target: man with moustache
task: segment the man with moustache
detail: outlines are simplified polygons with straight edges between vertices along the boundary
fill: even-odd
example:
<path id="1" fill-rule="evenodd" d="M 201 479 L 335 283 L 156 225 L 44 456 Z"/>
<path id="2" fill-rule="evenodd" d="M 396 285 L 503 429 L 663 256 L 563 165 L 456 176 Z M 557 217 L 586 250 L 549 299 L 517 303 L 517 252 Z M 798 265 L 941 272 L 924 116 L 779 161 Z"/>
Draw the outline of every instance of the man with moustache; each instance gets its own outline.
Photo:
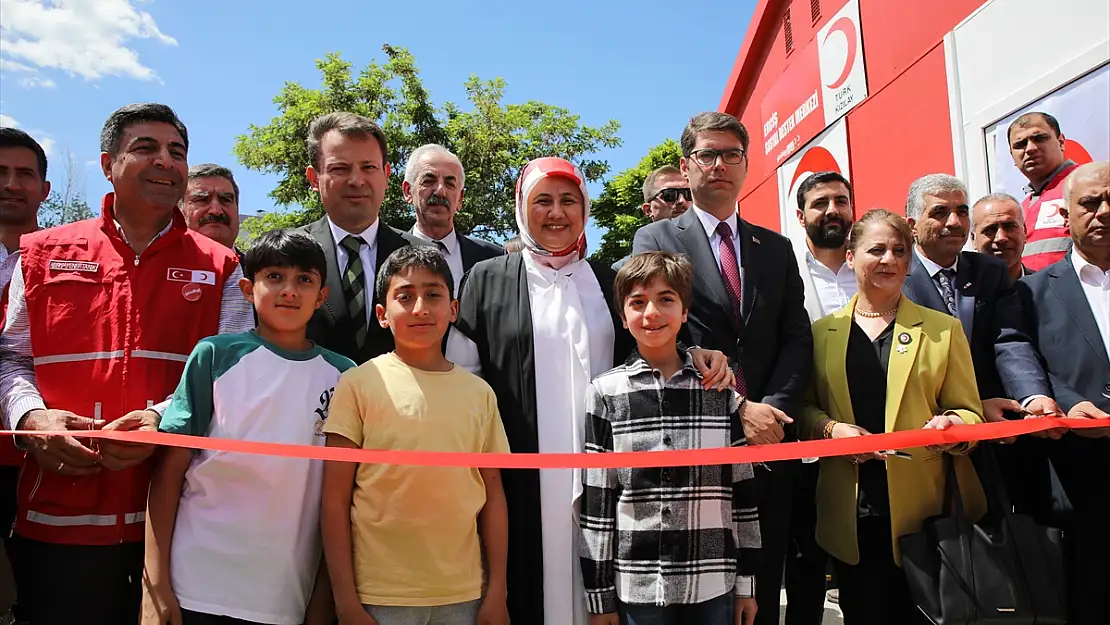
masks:
<path id="1" fill-rule="evenodd" d="M 1033 272 L 1022 264 L 1022 256 L 1026 241 L 1024 215 L 1019 201 L 1011 195 L 1003 193 L 991 193 L 977 200 L 972 209 L 973 243 L 978 252 L 996 257 L 1006 263 L 1010 278 L 1015 281 Z"/>
<path id="2" fill-rule="evenodd" d="M 1102 161 L 1079 166 L 1067 178 L 1062 190 L 1066 204 L 1063 211 L 1074 245 L 1062 260 L 1022 280 L 1018 285 L 1036 344 L 1044 360 L 1056 399 L 1069 418 L 1110 418 L 1110 285 L 1110 162 Z M 1110 510 L 1110 427 L 1072 431 L 1053 443 L 1052 460 L 1074 509 L 1073 527 L 1065 547 L 1070 598 L 1069 624 L 1075 625 L 1103 625 L 1110 621 L 1110 539 L 1105 529 Z"/>
<path id="3" fill-rule="evenodd" d="M 49 194 L 51 184 L 47 180 L 47 157 L 41 145 L 26 133 L 15 128 L 0 127 L 0 331 L 4 325 L 3 313 L 6 302 L 6 288 L 14 271 L 19 255 L 19 243 L 22 236 L 38 230 L 37 215 L 42 202 Z M 19 472 L 24 460 L 24 453 L 16 448 L 11 437 L 0 437 L 0 538 L 14 578 L 17 602 L 20 588 L 24 587 L 22 570 L 16 554 L 11 551 L 18 546 L 11 539 L 10 530 L 16 515 L 16 494 Z M 0 622 L 4 622 L 4 618 L 11 618 L 13 623 L 23 623 L 22 611 L 17 603 L 11 607 L 7 615 L 0 615 Z"/>
<path id="4" fill-rule="evenodd" d="M 663 219 L 674 219 L 684 214 L 691 204 L 692 198 L 688 182 L 680 169 L 670 165 L 664 165 L 654 170 L 646 177 L 642 187 L 644 202 L 641 207 L 642 211 L 653 222 Z M 632 255 L 627 255 L 612 265 L 613 271 L 619 271 Z"/>
<path id="5" fill-rule="evenodd" d="M 403 198 L 415 208 L 416 222 L 410 233 L 415 237 L 436 246 L 445 256 L 451 269 L 456 295 L 463 276 L 477 262 L 505 254 L 504 249 L 492 243 L 458 233 L 453 224 L 453 218 L 461 206 L 465 192 L 465 172 L 460 160 L 446 148 L 437 144 L 426 144 L 415 149 L 407 162 L 402 190 Z"/>
<path id="6" fill-rule="evenodd" d="M 953 176 L 939 173 L 923 176 L 912 183 L 907 197 L 906 216 L 914 230 L 915 244 L 903 290 L 904 295 L 916 303 L 957 317 L 969 339 L 978 387 L 986 420 L 995 422 L 1019 417 L 1024 412 L 1036 415 L 1059 415 L 1060 409 L 1051 397 L 1052 389 L 1029 337 L 1023 330 L 1022 306 L 1005 263 L 990 256 L 962 250 L 967 240 L 970 224 L 966 185 Z M 1047 523 L 1052 507 L 1050 474 L 1047 459 L 1035 440 L 1024 438 L 1009 447 L 994 446 L 1010 496 L 1018 512 L 1029 514 L 1038 522 Z M 977 466 L 983 467 L 979 450 L 972 454 Z"/>
<path id="7" fill-rule="evenodd" d="M 206 163 L 189 167 L 187 188 L 182 204 L 182 212 L 189 228 L 234 251 L 241 259 L 242 255 L 235 247 L 235 242 L 239 232 L 239 189 L 232 173 L 228 168 L 213 163 Z"/>
<path id="8" fill-rule="evenodd" d="M 186 358 L 200 339 L 223 331 L 241 332 L 251 327 L 251 309 L 238 288 L 242 273 L 232 252 L 189 230 L 178 208 L 186 187 L 188 138 L 186 127 L 169 107 L 159 104 L 133 104 L 111 113 L 101 132 L 101 167 L 114 189 L 102 199 L 102 216 L 22 236 L 0 346 L 0 409 L 7 428 L 31 431 L 71 431 L 75 435 L 17 437 L 16 442 L 30 449 L 18 486 L 18 516 L 13 528 L 21 560 L 25 558 L 28 592 L 20 600 L 30 622 L 38 625 L 135 623 L 139 619 L 145 512 L 151 445 L 78 439 L 81 430 L 155 431 L 166 399 L 178 384 Z"/>
<path id="9" fill-rule="evenodd" d="M 427 243 L 408 233 L 399 231 L 381 222 L 379 215 L 388 185 L 390 169 L 386 135 L 373 120 L 350 112 L 333 112 L 318 117 L 310 123 L 306 144 L 309 160 L 306 174 L 311 188 L 319 194 L 326 216 L 300 229 L 319 242 L 326 255 L 328 297 L 309 322 L 307 334 L 309 339 L 360 364 L 394 349 L 393 332 L 381 327 L 374 312 L 376 297 L 374 286 L 376 271 L 394 250 L 409 245 L 422 245 Z"/>
<path id="10" fill-rule="evenodd" d="M 1032 270 L 1037 271 L 1061 259 L 1072 244 L 1068 229 L 1060 211 L 1066 203 L 1062 193 L 1063 182 L 1077 164 L 1063 156 L 1065 140 L 1058 121 L 1051 114 L 1035 111 L 1021 115 L 1007 127 L 1007 136 L 1014 164 L 1028 180 L 1027 195 L 1022 204 L 1026 226 L 1027 243 L 1023 253 L 1023 263 Z"/>

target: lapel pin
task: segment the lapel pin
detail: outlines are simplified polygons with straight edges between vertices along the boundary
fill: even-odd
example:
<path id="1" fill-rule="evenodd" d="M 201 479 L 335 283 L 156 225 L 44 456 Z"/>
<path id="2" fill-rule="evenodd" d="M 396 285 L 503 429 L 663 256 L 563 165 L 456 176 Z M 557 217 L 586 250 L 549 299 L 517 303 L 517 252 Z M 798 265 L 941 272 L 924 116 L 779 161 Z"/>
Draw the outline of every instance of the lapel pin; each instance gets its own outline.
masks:
<path id="1" fill-rule="evenodd" d="M 756 244 L 761 244 L 760 240 L 757 237 L 753 236 L 752 237 L 752 241 Z"/>
<path id="2" fill-rule="evenodd" d="M 902 345 L 906 345 L 910 344 L 912 340 L 910 334 L 907 332 L 901 332 L 898 337 L 898 342 Z"/>
<path id="3" fill-rule="evenodd" d="M 971 287 L 973 283 L 969 282 L 963 286 L 963 289 L 967 289 Z"/>
<path id="4" fill-rule="evenodd" d="M 903 354 L 907 353 L 908 349 L 905 345 L 898 345 L 896 349 L 897 353 Z"/>

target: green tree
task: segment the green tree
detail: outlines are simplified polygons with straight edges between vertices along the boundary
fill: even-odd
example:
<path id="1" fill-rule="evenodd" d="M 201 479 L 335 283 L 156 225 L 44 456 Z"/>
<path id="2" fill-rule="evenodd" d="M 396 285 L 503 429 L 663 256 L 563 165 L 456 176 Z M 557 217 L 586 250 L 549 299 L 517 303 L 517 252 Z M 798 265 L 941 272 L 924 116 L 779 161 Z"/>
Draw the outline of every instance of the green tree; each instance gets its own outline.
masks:
<path id="1" fill-rule="evenodd" d="M 308 164 L 305 142 L 310 121 L 320 115 L 344 109 L 376 120 L 388 137 L 391 174 L 380 217 L 395 228 L 410 228 L 415 220 L 412 208 L 402 199 L 401 188 L 406 160 L 414 149 L 425 143 L 441 143 L 457 154 L 466 168 L 466 196 L 454 223 L 461 232 L 487 237 L 506 236 L 515 230 L 513 191 L 519 171 L 529 160 L 543 156 L 559 156 L 575 162 L 590 181 L 597 181 L 608 172 L 608 162 L 593 157 L 599 149 L 620 146 L 618 121 L 611 120 L 599 127 L 581 125 L 579 116 L 565 109 L 535 101 L 518 104 L 502 104 L 505 82 L 500 78 L 484 81 L 473 75 L 464 82 L 469 105 L 466 109 L 449 101 L 437 110 L 422 82 L 413 56 L 406 49 L 383 45 L 387 63 L 372 62 L 353 77 L 352 65 L 335 52 L 316 62 L 322 77 L 322 87 L 314 90 L 289 81 L 273 100 L 281 113 L 265 126 L 252 125 L 237 140 L 235 152 L 240 162 L 249 169 L 282 175 L 281 181 L 269 195 L 278 203 L 294 210 L 264 216 L 246 223 L 248 239 L 274 227 L 291 227 L 306 224 L 324 215 L 318 195 L 311 190 L 304 173 Z"/>
<path id="2" fill-rule="evenodd" d="M 72 154 L 68 150 L 63 160 L 64 166 L 64 178 L 52 185 L 53 189 L 39 207 L 38 218 L 39 225 L 44 228 L 52 227 L 92 218 L 94 215 L 85 198 L 85 182 L 83 177 L 75 166 Z"/>
<path id="3" fill-rule="evenodd" d="M 678 142 L 670 138 L 653 147 L 634 167 L 624 170 L 606 182 L 603 190 L 597 200 L 591 203 L 591 218 L 598 226 L 608 229 L 601 243 L 591 258 L 610 264 L 630 253 L 635 231 L 651 222 L 642 211 L 643 198 L 642 187 L 647 175 L 656 168 L 666 165 L 678 166 L 681 155 L 681 148 Z"/>

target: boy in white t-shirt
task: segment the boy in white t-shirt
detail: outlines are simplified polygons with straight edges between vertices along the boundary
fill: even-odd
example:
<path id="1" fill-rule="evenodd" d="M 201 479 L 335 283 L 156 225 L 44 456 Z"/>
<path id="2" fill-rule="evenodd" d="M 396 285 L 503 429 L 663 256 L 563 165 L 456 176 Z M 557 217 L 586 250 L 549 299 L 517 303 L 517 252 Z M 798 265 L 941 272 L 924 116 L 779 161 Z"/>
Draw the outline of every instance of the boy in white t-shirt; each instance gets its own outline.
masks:
<path id="1" fill-rule="evenodd" d="M 233 624 L 316 625 L 330 622 L 333 612 L 330 588 L 321 558 L 319 515 L 323 469 L 321 461 L 165 447 L 152 477 L 147 520 L 144 625 L 229 625 Z M 204 338 L 192 352 L 170 406 L 161 419 L 160 430 L 178 434 L 304 445 L 324 445 L 322 429 L 340 373 L 355 366 L 350 360 L 313 344 L 306 337 L 307 322 L 327 298 L 325 252 L 307 234 L 286 230 L 266 233 L 246 252 L 241 288 L 258 315 L 255 331 Z"/>

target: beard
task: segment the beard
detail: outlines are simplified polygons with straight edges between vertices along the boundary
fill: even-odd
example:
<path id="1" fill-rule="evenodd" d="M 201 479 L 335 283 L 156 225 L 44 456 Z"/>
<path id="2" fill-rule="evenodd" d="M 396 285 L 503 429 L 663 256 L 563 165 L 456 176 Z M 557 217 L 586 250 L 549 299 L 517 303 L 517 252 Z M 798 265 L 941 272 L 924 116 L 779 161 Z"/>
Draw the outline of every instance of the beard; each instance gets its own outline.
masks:
<path id="1" fill-rule="evenodd" d="M 851 224 L 838 217 L 824 218 L 817 222 L 807 223 L 805 229 L 808 237 L 815 247 L 823 249 L 838 249 L 843 246 L 850 232 Z"/>

